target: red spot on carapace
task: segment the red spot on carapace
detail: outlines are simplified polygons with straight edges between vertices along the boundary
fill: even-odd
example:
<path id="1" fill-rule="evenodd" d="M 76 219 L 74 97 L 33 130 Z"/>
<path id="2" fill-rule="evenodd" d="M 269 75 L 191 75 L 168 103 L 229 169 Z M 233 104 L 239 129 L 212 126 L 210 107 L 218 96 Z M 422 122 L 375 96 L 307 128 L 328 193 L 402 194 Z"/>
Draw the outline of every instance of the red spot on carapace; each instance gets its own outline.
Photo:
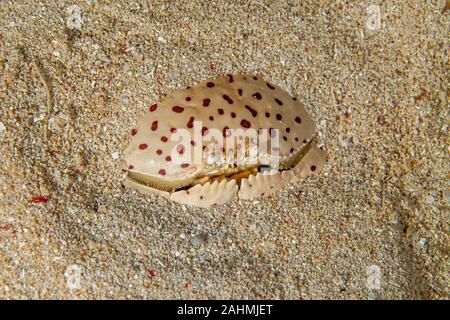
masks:
<path id="1" fill-rule="evenodd" d="M 216 85 L 212 82 L 208 82 L 207 85 L 208 88 L 211 88 L 215 86 Z"/>
<path id="2" fill-rule="evenodd" d="M 166 156 L 165 160 L 169 162 L 171 161 L 171 156 Z"/>
<path id="3" fill-rule="evenodd" d="M 268 119 L 270 117 L 270 113 L 268 112 L 266 112 L 265 115 Z"/>
<path id="4" fill-rule="evenodd" d="M 137 134 L 137 129 L 133 128 L 131 131 L 131 135 L 133 136 Z"/>
<path id="5" fill-rule="evenodd" d="M 177 129 L 175 128 L 171 128 L 170 131 L 172 133 L 176 133 L 177 131 Z"/>
<path id="6" fill-rule="evenodd" d="M 130 164 L 129 166 L 128 164 L 128 169 L 130 170 L 134 169 L 134 166 Z"/>
<path id="7" fill-rule="evenodd" d="M 242 97 L 243 91 L 242 89 L 238 89 L 238 93 L 240 97 L 241 95 Z"/>
<path id="8" fill-rule="evenodd" d="M 234 81 L 233 76 L 230 74 L 226 75 L 228 76 L 228 82 L 231 83 Z"/>
<path id="9" fill-rule="evenodd" d="M 258 100 L 261 100 L 262 98 L 261 94 L 257 92 L 253 94 L 252 93 L 252 97 Z"/>
<path id="10" fill-rule="evenodd" d="M 295 119 L 295 123 L 296 122 L 300 124 L 301 122 L 301 118 L 297 116 Z"/>
<path id="11" fill-rule="evenodd" d="M 233 100 L 227 95 L 223 95 L 223 99 L 227 101 L 229 104 L 233 104 Z"/>
<path id="12" fill-rule="evenodd" d="M 257 115 L 257 111 L 250 107 L 251 106 L 245 105 L 245 108 L 249 111 L 250 111 L 253 117 L 256 117 Z"/>
<path id="13" fill-rule="evenodd" d="M 242 127 L 246 128 L 250 128 L 251 125 L 250 122 L 245 119 L 241 120 L 241 123 L 240 123 Z"/>
<path id="14" fill-rule="evenodd" d="M 164 176 L 166 173 L 165 169 L 160 169 L 159 172 L 159 174 Z"/>
<path id="15" fill-rule="evenodd" d="M 236 118 L 236 116 L 237 116 L 235 112 L 231 112 L 231 114 L 230 114 L 232 118 Z"/>
<path id="16" fill-rule="evenodd" d="M 167 142 L 168 140 L 169 139 L 165 136 L 162 136 L 161 139 L 162 142 Z"/>
<path id="17" fill-rule="evenodd" d="M 276 103 L 281 106 L 283 105 L 282 101 L 277 98 L 275 98 Z"/>
<path id="18" fill-rule="evenodd" d="M 214 121 L 214 117 L 213 116 L 209 116 L 209 120 L 212 121 Z"/>
<path id="19" fill-rule="evenodd" d="M 194 117 L 190 117 L 189 122 L 188 120 L 187 127 L 189 128 L 193 128 Z"/>
<path id="20" fill-rule="evenodd" d="M 276 114 L 276 119 L 279 121 L 283 120 L 282 119 L 282 115 L 280 114 Z"/>
<path id="21" fill-rule="evenodd" d="M 140 144 L 139 147 L 139 149 L 143 150 L 147 148 L 149 146 L 146 144 Z"/>
<path id="22" fill-rule="evenodd" d="M 218 110 L 218 114 L 221 115 L 223 115 L 224 114 L 224 110 L 220 108 Z"/>
<path id="23" fill-rule="evenodd" d="M 187 163 L 183 163 L 182 165 L 181 163 L 181 168 L 185 168 L 189 167 L 189 164 Z"/>
<path id="24" fill-rule="evenodd" d="M 207 127 L 203 127 L 202 130 L 202 136 L 205 136 L 208 132 L 208 128 Z"/>
<path id="25" fill-rule="evenodd" d="M 157 130 L 158 126 L 158 121 L 153 121 L 152 125 L 151 126 L 151 130 L 153 131 Z"/>
<path id="26" fill-rule="evenodd" d="M 314 172 L 316 170 L 316 166 L 314 165 L 312 165 L 310 169 L 312 169 L 310 170 Z"/>
<path id="27" fill-rule="evenodd" d="M 191 101 L 191 97 L 186 97 L 185 100 L 187 101 Z"/>
<path id="28" fill-rule="evenodd" d="M 150 106 L 149 109 L 150 112 L 153 112 L 157 109 L 158 105 L 156 104 L 154 104 Z"/>
<path id="29" fill-rule="evenodd" d="M 207 98 L 203 100 L 203 105 L 204 107 L 208 107 L 210 104 L 211 100 Z"/>
<path id="30" fill-rule="evenodd" d="M 184 108 L 179 106 L 173 106 L 172 110 L 177 113 L 180 113 L 184 111 Z"/>
<path id="31" fill-rule="evenodd" d="M 155 152 L 159 155 L 160 155 L 164 152 L 160 149 L 159 149 Z"/>
<path id="32" fill-rule="evenodd" d="M 285 129 L 288 134 L 290 132 L 290 128 L 288 127 Z"/>
<path id="33" fill-rule="evenodd" d="M 275 89 L 275 87 L 268 83 L 266 83 L 267 87 L 273 90 Z"/>

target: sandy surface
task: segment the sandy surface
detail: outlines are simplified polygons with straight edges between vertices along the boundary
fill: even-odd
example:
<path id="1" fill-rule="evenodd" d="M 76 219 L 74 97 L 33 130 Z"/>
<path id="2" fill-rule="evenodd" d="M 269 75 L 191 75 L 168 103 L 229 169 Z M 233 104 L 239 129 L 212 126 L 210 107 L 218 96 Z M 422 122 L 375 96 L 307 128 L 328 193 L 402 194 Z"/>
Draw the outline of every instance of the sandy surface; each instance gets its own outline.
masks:
<path id="1" fill-rule="evenodd" d="M 121 0 L 109 5 L 93 1 L 17 1 L 0 1 L 0 155 L 1 159 L 0 222 L 0 298 L 174 298 L 377 299 L 448 298 L 449 291 L 448 268 L 449 151 L 447 94 L 448 38 L 449 13 L 443 13 L 444 1 L 301 1 L 233 1 L 202 1 L 138 2 Z M 122 188 L 124 162 L 121 157 L 129 139 L 129 131 L 143 110 L 162 94 L 220 73 L 256 72 L 301 98 L 317 123 L 321 140 L 330 157 L 324 172 L 288 187 L 270 198 L 236 202 L 208 210 L 182 206 Z M 380 4 L 381 25 L 371 24 L 366 11 L 369 4 Z M 36 196 L 48 196 L 47 203 L 33 203 Z"/>

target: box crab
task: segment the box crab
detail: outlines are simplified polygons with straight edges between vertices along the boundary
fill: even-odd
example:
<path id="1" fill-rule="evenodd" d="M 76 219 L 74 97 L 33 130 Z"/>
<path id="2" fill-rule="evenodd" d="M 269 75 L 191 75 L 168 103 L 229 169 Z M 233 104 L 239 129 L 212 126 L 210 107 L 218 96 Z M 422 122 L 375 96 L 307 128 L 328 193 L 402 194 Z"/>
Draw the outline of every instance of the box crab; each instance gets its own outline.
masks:
<path id="1" fill-rule="evenodd" d="M 316 145 L 314 123 L 299 100 L 280 88 L 265 81 L 262 77 L 244 74 L 222 76 L 200 82 L 196 86 L 173 91 L 158 102 L 150 106 L 145 114 L 131 130 L 132 139 L 125 153 L 128 173 L 124 186 L 135 188 L 145 194 L 157 194 L 175 202 L 202 207 L 206 207 L 227 202 L 237 195 L 240 199 L 251 199 L 267 195 L 281 189 L 288 183 L 318 172 L 324 167 L 326 153 Z"/>

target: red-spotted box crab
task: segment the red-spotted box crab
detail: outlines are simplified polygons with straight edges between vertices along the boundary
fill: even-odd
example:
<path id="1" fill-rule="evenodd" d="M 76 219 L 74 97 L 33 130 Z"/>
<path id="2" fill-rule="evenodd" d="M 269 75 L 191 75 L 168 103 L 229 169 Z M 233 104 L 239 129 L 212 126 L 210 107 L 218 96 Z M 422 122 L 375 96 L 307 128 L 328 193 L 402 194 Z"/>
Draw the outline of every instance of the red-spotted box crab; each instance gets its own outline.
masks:
<path id="1" fill-rule="evenodd" d="M 145 114 L 131 130 L 132 139 L 125 153 L 128 173 L 125 184 L 146 194 L 155 193 L 175 202 L 202 207 L 225 203 L 237 196 L 242 199 L 251 199 L 271 194 L 281 189 L 288 183 L 318 172 L 324 167 L 326 153 L 316 145 L 314 123 L 299 100 L 280 88 L 267 82 L 261 76 L 245 75 L 227 75 L 201 82 L 195 86 L 173 91 L 157 103 L 150 106 Z"/>

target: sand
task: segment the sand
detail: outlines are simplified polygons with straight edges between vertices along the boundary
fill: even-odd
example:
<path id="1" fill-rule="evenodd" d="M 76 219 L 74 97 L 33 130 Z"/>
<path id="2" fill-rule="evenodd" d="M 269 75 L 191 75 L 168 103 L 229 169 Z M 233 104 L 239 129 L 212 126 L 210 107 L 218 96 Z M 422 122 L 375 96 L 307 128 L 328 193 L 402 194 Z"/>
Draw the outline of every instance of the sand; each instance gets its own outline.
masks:
<path id="1" fill-rule="evenodd" d="M 448 299 L 449 289 L 448 269 L 449 155 L 447 84 L 449 14 L 443 1 L 175 1 L 115 1 L 110 4 L 94 1 L 17 1 L 0 1 L 0 160 L 0 298 L 5 299 L 181 299 Z M 135 121 L 159 95 L 219 74 L 244 72 L 259 74 L 300 98 L 317 124 L 321 143 L 329 155 L 324 172 L 294 184 L 269 197 L 250 201 L 235 201 L 209 210 L 177 205 L 155 196 L 146 196 L 121 187 L 125 174 L 122 156 Z M 380 21 L 368 17 L 368 5 L 379 5 Z M 34 203 L 37 196 L 48 197 L 48 202 Z"/>

